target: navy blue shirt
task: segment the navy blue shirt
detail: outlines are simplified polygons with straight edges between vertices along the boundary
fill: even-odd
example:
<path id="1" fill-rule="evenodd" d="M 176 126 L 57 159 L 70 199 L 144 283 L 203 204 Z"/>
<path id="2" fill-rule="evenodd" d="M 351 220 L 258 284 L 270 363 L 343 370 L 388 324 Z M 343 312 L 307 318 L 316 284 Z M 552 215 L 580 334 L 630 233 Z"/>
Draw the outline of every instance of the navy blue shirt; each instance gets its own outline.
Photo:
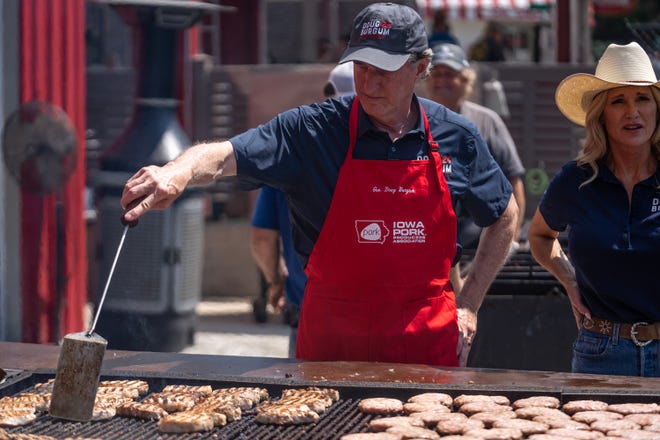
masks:
<path id="1" fill-rule="evenodd" d="M 259 228 L 277 230 L 280 234 L 282 246 L 282 254 L 288 270 L 288 276 L 285 283 L 285 290 L 287 302 L 300 308 L 307 278 L 302 268 L 300 258 L 295 251 L 292 240 L 288 206 L 284 193 L 277 189 L 266 186 L 261 189 L 256 202 L 252 219 L 251 225 Z"/>
<path id="2" fill-rule="evenodd" d="M 349 137 L 348 123 L 350 110 L 355 96 L 347 96 L 289 110 L 280 114 L 269 122 L 230 139 L 235 151 L 238 177 L 243 189 L 266 184 L 281 189 L 287 194 L 292 222 L 294 244 L 305 264 L 319 235 L 331 202 L 338 173 L 348 151 Z M 463 117 L 432 101 L 415 97 L 415 101 L 425 109 L 434 139 L 438 144 L 443 163 L 443 169 L 454 203 L 459 199 L 478 225 L 484 227 L 493 224 L 506 209 L 512 190 L 510 184 L 490 154 L 487 146 L 472 123 Z M 421 117 L 417 127 L 395 142 L 384 132 L 374 127 L 360 106 L 358 121 L 358 136 L 353 155 L 355 159 L 386 160 L 413 160 L 428 158 L 428 146 Z"/>
<path id="3" fill-rule="evenodd" d="M 559 173 L 553 178 L 538 207 L 547 224 L 555 231 L 562 231 L 569 227 L 568 240 L 568 254 L 576 272 L 576 278 L 583 300 L 593 316 L 618 322 L 631 323 L 642 321 L 660 322 L 660 278 L 655 271 L 660 260 L 660 167 L 655 175 L 635 185 L 630 206 L 625 188 L 604 163 L 599 162 L 599 173 L 595 180 L 580 188 L 579 186 L 593 174 L 589 167 L 580 167 L 573 161 L 565 165 Z"/>

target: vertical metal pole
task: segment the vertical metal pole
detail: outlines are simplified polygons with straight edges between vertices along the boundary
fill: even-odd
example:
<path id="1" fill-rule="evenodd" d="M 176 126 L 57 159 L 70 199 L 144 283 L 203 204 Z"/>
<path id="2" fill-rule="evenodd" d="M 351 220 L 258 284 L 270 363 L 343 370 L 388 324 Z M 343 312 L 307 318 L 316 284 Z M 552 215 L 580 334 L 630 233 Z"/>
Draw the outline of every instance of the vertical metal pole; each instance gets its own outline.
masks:
<path id="1" fill-rule="evenodd" d="M 61 338 L 61 330 L 62 314 L 65 302 L 66 284 L 66 276 L 63 272 L 65 266 L 64 262 L 65 256 L 64 248 L 65 244 L 64 211 L 64 207 L 61 198 L 61 189 L 58 188 L 56 198 L 56 286 L 55 310 L 52 317 L 53 323 L 53 328 L 52 333 L 54 336 L 54 343 L 58 344 Z"/>

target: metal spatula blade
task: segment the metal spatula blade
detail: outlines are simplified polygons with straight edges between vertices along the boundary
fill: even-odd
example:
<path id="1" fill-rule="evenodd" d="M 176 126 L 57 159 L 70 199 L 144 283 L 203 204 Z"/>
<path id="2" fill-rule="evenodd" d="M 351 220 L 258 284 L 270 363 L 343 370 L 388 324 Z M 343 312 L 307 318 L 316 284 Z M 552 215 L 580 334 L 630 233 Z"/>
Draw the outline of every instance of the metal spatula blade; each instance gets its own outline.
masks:
<path id="1" fill-rule="evenodd" d="M 107 341 L 96 333 L 89 335 L 85 332 L 66 334 L 61 348 L 49 411 L 50 416 L 77 421 L 88 421 L 92 418 L 97 389 L 99 384 L 101 368 L 107 344 Z"/>

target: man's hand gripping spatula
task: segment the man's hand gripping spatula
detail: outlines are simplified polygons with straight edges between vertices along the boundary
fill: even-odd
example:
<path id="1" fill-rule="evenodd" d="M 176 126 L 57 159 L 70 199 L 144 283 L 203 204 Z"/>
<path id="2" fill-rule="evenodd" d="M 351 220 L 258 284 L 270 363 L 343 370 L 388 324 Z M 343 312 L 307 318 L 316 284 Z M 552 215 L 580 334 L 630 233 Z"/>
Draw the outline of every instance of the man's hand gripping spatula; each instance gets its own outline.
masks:
<path id="1" fill-rule="evenodd" d="M 128 229 L 137 225 L 138 221 L 126 222 L 122 215 L 121 221 L 124 226 L 122 235 L 92 324 L 88 331 L 65 335 L 60 352 L 49 411 L 50 416 L 76 421 L 89 421 L 92 417 L 101 370 L 107 342 L 104 338 L 94 332 L 113 275 Z M 141 200 L 137 200 L 130 205 L 134 206 Z"/>

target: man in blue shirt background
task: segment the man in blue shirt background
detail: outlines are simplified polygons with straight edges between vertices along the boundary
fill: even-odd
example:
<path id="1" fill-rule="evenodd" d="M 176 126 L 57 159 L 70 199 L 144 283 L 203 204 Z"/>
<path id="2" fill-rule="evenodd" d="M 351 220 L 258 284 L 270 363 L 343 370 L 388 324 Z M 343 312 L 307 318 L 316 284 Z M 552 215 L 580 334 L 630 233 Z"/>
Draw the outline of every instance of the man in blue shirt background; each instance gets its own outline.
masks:
<path id="1" fill-rule="evenodd" d="M 268 303 L 277 311 L 283 311 L 291 328 L 291 333 L 289 343 L 289 357 L 295 357 L 296 336 L 299 312 L 305 287 L 306 279 L 302 266 L 293 246 L 288 206 L 285 194 L 280 190 L 269 187 L 263 187 L 259 193 L 251 222 L 250 237 L 250 245 L 253 256 L 265 279 L 267 288 L 266 293 Z"/>
<path id="2" fill-rule="evenodd" d="M 277 311 L 282 311 L 291 329 L 289 344 L 289 357 L 295 357 L 296 338 L 299 314 L 307 278 L 303 270 L 302 265 L 293 245 L 288 205 L 284 191 L 265 186 L 260 192 L 256 202 L 251 222 L 250 239 L 251 252 L 265 279 L 267 302 Z M 327 83 L 323 90 L 324 97 L 329 98 L 355 94 L 353 75 L 353 62 L 338 65 L 330 72 Z M 262 306 L 256 300 L 255 308 Z"/>

